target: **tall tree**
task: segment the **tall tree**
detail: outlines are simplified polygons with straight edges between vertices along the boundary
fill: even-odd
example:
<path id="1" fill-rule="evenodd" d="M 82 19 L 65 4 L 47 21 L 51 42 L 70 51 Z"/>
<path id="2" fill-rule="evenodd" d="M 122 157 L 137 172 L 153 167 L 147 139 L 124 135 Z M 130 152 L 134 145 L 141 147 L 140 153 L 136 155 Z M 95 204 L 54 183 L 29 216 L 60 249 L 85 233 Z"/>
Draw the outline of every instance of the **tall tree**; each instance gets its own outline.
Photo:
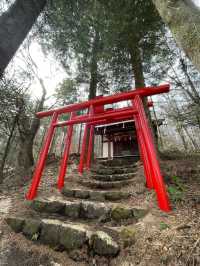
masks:
<path id="1" fill-rule="evenodd" d="M 185 0 L 187 1 L 179 0 L 174 0 L 170 1 L 162 0 L 152 0 L 158 10 L 160 15 L 169 27 L 178 45 L 184 50 L 186 54 L 197 68 L 200 72 L 200 10 L 193 4 L 191 0 Z"/>
<path id="2" fill-rule="evenodd" d="M 105 84 L 104 84 L 106 73 L 104 69 L 107 66 L 102 62 L 105 57 L 105 47 L 103 34 L 106 28 L 105 12 L 104 7 L 97 0 L 93 1 L 89 0 L 83 1 L 82 0 L 72 1 L 59 0 L 49 4 L 45 16 L 48 27 L 43 28 L 42 37 L 43 35 L 43 45 L 53 50 L 67 71 L 74 62 L 76 62 L 76 67 L 77 73 L 76 77 L 78 82 L 81 83 L 87 84 L 88 90 L 88 98 L 90 99 L 95 97 L 98 90 L 102 90 L 106 88 Z"/>
<path id="3" fill-rule="evenodd" d="M 47 0 L 16 0 L 10 7 L 7 11 L 2 14 L 0 18 L 0 26 L 1 24 L 0 31 L 0 78 L 3 74 L 5 69 L 16 52 L 24 40 L 33 25 L 46 4 Z"/>
<path id="4" fill-rule="evenodd" d="M 17 123 L 18 127 L 19 135 L 18 141 L 19 139 L 16 166 L 16 174 L 20 174 L 20 178 L 25 175 L 29 175 L 30 173 L 31 167 L 32 167 L 34 163 L 33 150 L 33 145 L 35 137 L 40 125 L 40 120 L 34 115 L 34 117 L 32 116 L 36 113 L 43 110 L 44 103 L 46 94 L 46 90 L 44 89 L 41 97 L 35 107 L 31 105 L 29 101 L 27 101 L 26 96 L 24 96 L 18 99 L 17 106 L 19 110 Z M 33 109 L 31 110 L 28 109 Z"/>
<path id="5" fill-rule="evenodd" d="M 143 87 L 145 86 L 144 69 L 144 64 L 151 64 L 150 59 L 156 52 L 157 54 L 156 46 L 158 42 L 158 33 L 162 26 L 162 22 L 156 10 L 151 1 L 134 1 L 130 0 L 122 1 L 114 1 L 103 1 L 105 6 L 108 13 L 109 26 L 110 26 L 108 34 L 109 34 L 108 40 L 113 40 L 111 44 L 116 48 L 110 51 L 114 52 L 113 56 L 117 57 L 122 55 L 126 59 L 126 63 L 130 65 L 132 68 L 136 88 Z M 121 61 L 122 65 L 125 61 Z"/>
<path id="6" fill-rule="evenodd" d="M 2 183 L 4 176 L 4 170 L 6 162 L 8 157 L 15 132 L 18 116 L 18 110 L 16 107 L 16 100 L 21 94 L 20 90 L 19 89 L 13 81 L 8 79 L 2 79 L 0 82 L 0 103 L 1 101 L 0 110 L 0 148 L 1 152 L 0 153 L 0 183 Z"/>

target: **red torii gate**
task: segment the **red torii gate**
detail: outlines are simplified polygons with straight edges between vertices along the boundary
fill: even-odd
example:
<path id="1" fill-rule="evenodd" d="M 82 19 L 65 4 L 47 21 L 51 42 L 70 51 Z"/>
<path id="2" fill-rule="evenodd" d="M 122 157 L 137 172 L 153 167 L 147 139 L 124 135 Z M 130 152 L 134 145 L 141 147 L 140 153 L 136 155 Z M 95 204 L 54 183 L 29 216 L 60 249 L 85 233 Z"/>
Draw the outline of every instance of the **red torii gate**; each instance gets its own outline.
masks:
<path id="1" fill-rule="evenodd" d="M 159 163 L 157 159 L 156 152 L 153 141 L 152 134 L 144 109 L 142 101 L 142 98 L 152 95 L 169 92 L 169 85 L 162 85 L 155 87 L 149 87 L 133 90 L 126 92 L 104 97 L 97 97 L 91 100 L 66 106 L 60 108 L 37 113 L 37 117 L 40 118 L 51 116 L 52 118 L 50 125 L 45 138 L 44 145 L 41 150 L 39 158 L 35 168 L 31 186 L 26 196 L 29 201 L 35 198 L 50 146 L 54 135 L 55 128 L 60 127 L 68 126 L 67 135 L 66 133 L 63 157 L 61 161 L 60 169 L 58 177 L 58 189 L 62 189 L 64 185 L 64 179 L 67 167 L 73 131 L 73 125 L 82 123 L 86 123 L 84 132 L 79 165 L 78 170 L 81 175 L 84 168 L 87 137 L 89 130 L 89 140 L 87 153 L 86 167 L 89 171 L 90 167 L 94 132 L 95 125 L 103 124 L 107 124 L 115 122 L 124 121 L 134 118 L 141 158 L 143 162 L 147 186 L 150 189 L 155 189 L 160 209 L 167 212 L 171 210 L 168 197 L 162 175 L 161 174 Z M 124 101 L 131 100 L 132 106 L 130 107 L 120 108 L 112 110 L 104 110 L 104 105 Z M 64 113 L 71 113 L 69 121 L 59 122 L 58 120 L 58 116 Z M 88 114 L 84 115 L 76 115 L 76 111 L 82 110 L 84 109 L 88 109 Z M 147 106 L 152 106 L 151 101 Z"/>

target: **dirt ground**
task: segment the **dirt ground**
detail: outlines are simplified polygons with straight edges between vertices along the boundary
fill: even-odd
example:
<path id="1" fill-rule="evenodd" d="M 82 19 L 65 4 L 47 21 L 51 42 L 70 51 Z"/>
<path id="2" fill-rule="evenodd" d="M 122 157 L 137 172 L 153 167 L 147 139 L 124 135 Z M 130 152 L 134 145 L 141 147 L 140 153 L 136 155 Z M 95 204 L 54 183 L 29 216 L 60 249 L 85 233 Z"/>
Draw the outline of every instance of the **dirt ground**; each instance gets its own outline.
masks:
<path id="1" fill-rule="evenodd" d="M 1 188 L 0 195 L 0 266 L 60 266 L 105 266 L 132 266 L 136 265 L 143 266 L 155 266 L 165 265 L 174 266 L 178 265 L 182 266 L 187 265 L 196 266 L 200 265 L 200 159 L 196 158 L 187 158 L 176 160 L 162 159 L 161 164 L 162 169 L 170 194 L 172 211 L 168 213 L 161 212 L 157 206 L 156 196 L 154 191 L 148 191 L 145 187 L 142 165 L 138 164 L 137 172 L 134 184 L 123 189 L 128 190 L 133 192 L 133 196 L 129 199 L 120 203 L 128 203 L 134 206 L 138 206 L 146 208 L 149 210 L 148 214 L 136 224 L 133 225 L 136 231 L 135 243 L 131 246 L 124 249 L 120 252 L 119 256 L 113 259 L 104 258 L 96 256 L 90 258 L 82 249 L 81 254 L 68 254 L 65 252 L 59 252 L 43 245 L 32 242 L 20 234 L 13 233 L 4 221 L 5 217 L 11 214 L 15 214 L 23 216 L 26 212 L 26 207 L 25 194 L 28 189 L 29 183 L 20 188 L 12 185 L 12 180 L 8 180 Z M 55 189 L 57 165 L 53 163 L 48 166 L 42 179 L 39 195 L 44 193 L 46 195 L 59 192 Z M 73 187 L 78 185 L 74 182 L 76 178 L 71 171 L 66 185 Z M 73 256 L 76 260 L 71 259 Z"/>

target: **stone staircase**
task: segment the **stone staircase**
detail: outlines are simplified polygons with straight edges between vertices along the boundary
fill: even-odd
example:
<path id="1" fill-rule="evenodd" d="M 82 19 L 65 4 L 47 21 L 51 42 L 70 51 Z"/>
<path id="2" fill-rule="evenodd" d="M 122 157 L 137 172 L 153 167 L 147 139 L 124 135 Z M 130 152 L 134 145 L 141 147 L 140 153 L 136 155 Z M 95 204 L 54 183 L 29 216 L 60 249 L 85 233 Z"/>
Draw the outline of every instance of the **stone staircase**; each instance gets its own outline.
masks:
<path id="1" fill-rule="evenodd" d="M 46 244 L 59 251 L 67 250 L 69 253 L 74 250 L 79 250 L 86 248 L 89 256 L 97 255 L 102 256 L 113 257 L 117 256 L 127 243 L 130 245 L 134 242 L 135 231 L 125 226 L 135 224 L 140 219 L 146 215 L 147 210 L 135 207 L 129 204 L 128 200 L 131 198 L 133 192 L 123 189 L 133 183 L 136 169 L 136 165 L 129 162 L 118 160 L 114 161 L 101 161 L 88 172 L 79 177 L 77 174 L 75 188 L 70 188 L 66 185 L 61 192 L 60 195 L 56 195 L 45 197 L 40 196 L 27 204 L 31 214 L 26 217 L 18 217 L 14 216 L 6 218 L 7 222 L 16 233 L 22 232 L 28 238 L 37 243 L 41 243 Z"/>

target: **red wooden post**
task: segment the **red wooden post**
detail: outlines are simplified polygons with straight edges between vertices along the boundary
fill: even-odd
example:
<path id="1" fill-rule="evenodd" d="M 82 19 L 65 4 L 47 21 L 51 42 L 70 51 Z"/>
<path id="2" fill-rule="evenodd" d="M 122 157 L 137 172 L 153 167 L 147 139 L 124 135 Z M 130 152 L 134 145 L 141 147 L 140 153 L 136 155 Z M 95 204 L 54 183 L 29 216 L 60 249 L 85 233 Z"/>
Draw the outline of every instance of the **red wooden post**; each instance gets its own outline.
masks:
<path id="1" fill-rule="evenodd" d="M 139 120 L 137 115 L 138 114 L 134 115 L 134 119 L 136 128 L 138 143 L 141 159 L 143 163 L 145 176 L 146 178 L 146 182 L 147 188 L 152 189 L 153 187 L 153 182 L 151 174 L 152 174 L 152 171 L 150 167 L 148 156 L 148 154 L 146 150 L 145 144 L 141 130 L 141 126 L 139 122 Z"/>
<path id="2" fill-rule="evenodd" d="M 88 128 L 89 127 L 87 123 L 85 126 L 85 128 L 83 138 L 82 146 L 81 150 L 80 159 L 78 170 L 78 171 L 81 175 L 83 172 L 85 158 L 86 144 L 87 140 Z"/>
<path id="3" fill-rule="evenodd" d="M 87 159 L 86 166 L 87 170 L 89 170 L 91 165 L 91 158 L 93 150 L 94 133 L 94 125 L 91 125 L 90 128 L 90 134 L 89 139 L 88 150 Z"/>
<path id="4" fill-rule="evenodd" d="M 147 120 L 142 101 L 139 95 L 137 95 L 133 100 L 134 106 L 138 112 L 138 118 L 140 122 L 141 128 L 142 133 L 146 148 L 148 154 L 148 158 L 150 162 L 151 166 L 153 182 L 155 190 L 157 195 L 158 203 L 160 209 L 167 212 L 171 210 L 168 197 L 163 179 L 162 175 L 161 174 L 159 163 L 157 159 L 155 148 L 153 142 L 152 134 Z"/>
<path id="5" fill-rule="evenodd" d="M 69 125 L 66 136 L 65 140 L 63 156 L 60 167 L 60 173 L 59 171 L 58 181 L 57 185 L 59 190 L 61 190 L 63 188 L 64 184 L 64 179 L 67 168 L 67 166 L 70 150 L 72 136 L 73 130 L 73 125 Z M 71 113 L 70 120 L 73 118 L 75 114 L 73 113 Z"/>
<path id="6" fill-rule="evenodd" d="M 44 145 L 41 150 L 39 158 L 37 163 L 36 166 L 32 181 L 31 186 L 27 194 L 26 195 L 26 199 L 31 200 L 35 198 L 37 191 L 41 178 L 42 172 L 44 168 L 50 145 L 51 144 L 54 133 L 54 128 L 55 130 L 54 124 L 56 123 L 58 116 L 59 115 L 55 112 L 54 111 L 52 118 L 51 123 L 47 132 L 45 140 Z"/>
<path id="7" fill-rule="evenodd" d="M 111 160 L 111 141 L 109 137 L 108 140 L 108 160 Z"/>
<path id="8" fill-rule="evenodd" d="M 90 133 L 89 137 L 88 150 L 87 156 L 86 167 L 88 171 L 90 169 L 91 159 L 92 154 L 93 150 L 93 146 L 94 134 L 94 125 L 90 125 L 89 128 Z M 89 114 L 91 117 L 94 113 L 94 109 L 92 105 L 91 104 Z"/>

